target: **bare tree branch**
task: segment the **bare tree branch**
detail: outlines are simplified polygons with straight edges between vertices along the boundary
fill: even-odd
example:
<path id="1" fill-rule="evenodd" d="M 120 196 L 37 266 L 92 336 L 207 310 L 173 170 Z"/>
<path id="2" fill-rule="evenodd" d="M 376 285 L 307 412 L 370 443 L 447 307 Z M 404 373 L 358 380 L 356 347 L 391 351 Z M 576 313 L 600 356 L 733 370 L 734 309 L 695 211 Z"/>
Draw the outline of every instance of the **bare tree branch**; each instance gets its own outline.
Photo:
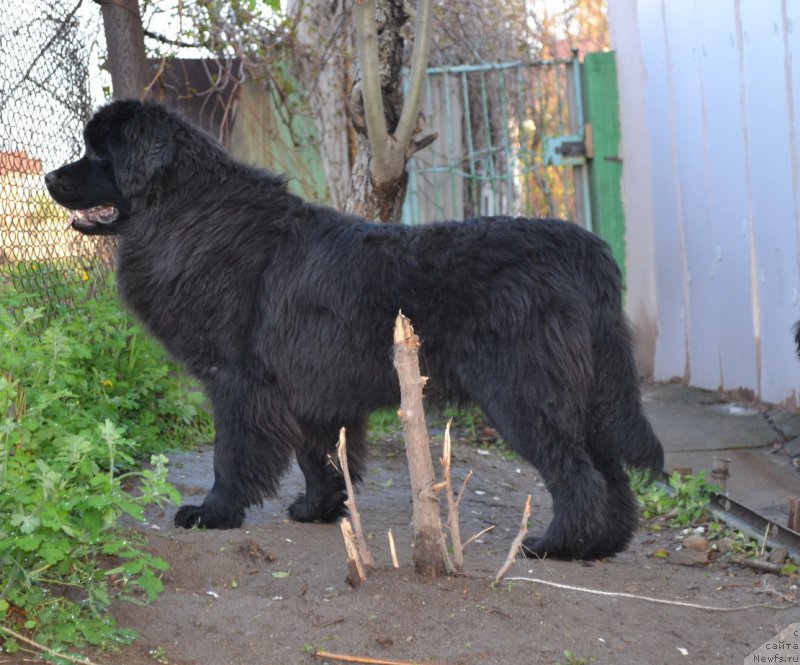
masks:
<path id="1" fill-rule="evenodd" d="M 400 119 L 395 134 L 395 146 L 404 157 L 407 146 L 416 127 L 418 112 L 421 101 L 422 95 L 430 53 L 433 23 L 433 0 L 419 0 L 416 13 L 414 46 L 411 58 L 411 67 L 408 90 L 404 101 Z"/>
<path id="2" fill-rule="evenodd" d="M 380 77 L 380 60 L 378 50 L 377 29 L 375 19 L 376 6 L 374 0 L 362 0 L 355 3 L 354 14 L 356 22 L 356 37 L 357 53 L 361 69 L 361 82 L 367 132 L 373 156 L 372 166 L 377 174 L 385 174 L 390 168 L 389 142 Z"/>

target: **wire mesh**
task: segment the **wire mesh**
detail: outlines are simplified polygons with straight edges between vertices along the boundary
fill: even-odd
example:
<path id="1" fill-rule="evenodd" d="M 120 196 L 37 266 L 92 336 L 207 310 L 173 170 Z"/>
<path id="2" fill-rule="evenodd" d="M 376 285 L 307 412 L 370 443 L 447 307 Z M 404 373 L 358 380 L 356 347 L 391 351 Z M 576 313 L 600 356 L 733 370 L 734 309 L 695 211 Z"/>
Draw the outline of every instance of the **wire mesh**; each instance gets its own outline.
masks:
<path id="1" fill-rule="evenodd" d="M 60 304 L 70 304 L 77 294 L 91 294 L 93 287 L 109 266 L 109 243 L 86 237 L 66 228 L 68 212 L 53 202 L 46 190 L 43 177 L 46 172 L 78 157 L 82 151 L 81 131 L 92 110 L 89 67 L 99 28 L 96 14 L 83 11 L 79 0 L 30 0 L 25 3 L 14 3 L 5 11 L 0 27 L 0 206 L 0 296 L 12 289 L 22 295 L 24 303 L 50 310 Z"/>
<path id="2" fill-rule="evenodd" d="M 484 215 L 514 215 L 576 219 L 576 196 L 572 169 L 547 164 L 544 138 L 570 134 L 570 109 L 567 103 L 570 60 L 548 62 L 487 64 L 430 68 L 421 108 L 431 126 L 439 132 L 439 137 L 430 148 L 415 155 L 409 164 L 409 191 L 404 213 L 404 222 L 413 224 L 445 219 L 460 219 Z"/>

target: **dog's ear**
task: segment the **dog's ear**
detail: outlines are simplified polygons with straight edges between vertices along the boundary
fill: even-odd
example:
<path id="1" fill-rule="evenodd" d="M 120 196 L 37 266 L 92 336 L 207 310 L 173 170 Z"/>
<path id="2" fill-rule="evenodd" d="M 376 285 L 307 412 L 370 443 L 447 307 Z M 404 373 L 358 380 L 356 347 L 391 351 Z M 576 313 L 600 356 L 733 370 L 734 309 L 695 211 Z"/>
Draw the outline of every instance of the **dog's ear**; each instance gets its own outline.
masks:
<path id="1" fill-rule="evenodd" d="M 175 127 L 170 123 L 165 123 L 163 114 L 152 118 L 145 106 L 141 111 L 123 125 L 120 140 L 112 143 L 109 148 L 119 189 L 128 197 L 139 195 L 156 186 L 161 188 L 176 154 Z"/>
<path id="2" fill-rule="evenodd" d="M 171 164 L 175 155 L 175 128 L 162 125 L 157 125 L 150 128 L 147 140 L 143 142 L 141 160 L 139 167 L 148 181 L 162 174 Z"/>

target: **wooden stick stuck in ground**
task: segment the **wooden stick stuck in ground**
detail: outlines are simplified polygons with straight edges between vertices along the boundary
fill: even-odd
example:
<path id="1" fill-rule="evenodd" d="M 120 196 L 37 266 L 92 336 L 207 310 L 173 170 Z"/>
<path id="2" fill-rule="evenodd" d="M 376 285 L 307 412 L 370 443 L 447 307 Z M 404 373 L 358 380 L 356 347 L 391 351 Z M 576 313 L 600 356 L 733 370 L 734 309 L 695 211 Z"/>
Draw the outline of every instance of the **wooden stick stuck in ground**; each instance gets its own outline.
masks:
<path id="1" fill-rule="evenodd" d="M 394 540 L 391 528 L 388 531 L 388 538 L 393 567 L 396 569 L 399 569 L 399 564 Z"/>
<path id="2" fill-rule="evenodd" d="M 348 518 L 343 518 L 340 524 L 346 550 L 349 571 L 346 580 L 351 587 L 356 588 L 366 580 L 366 577 L 359 553 L 355 535 L 351 524 Z"/>
<path id="3" fill-rule="evenodd" d="M 440 459 L 443 475 L 442 483 L 446 498 L 448 518 L 447 522 L 452 548 L 452 563 L 454 572 L 459 573 L 464 571 L 464 565 L 463 546 L 461 541 L 458 508 L 458 501 L 454 498 L 451 473 L 451 444 L 450 429 L 452 421 L 452 417 L 447 423 L 444 438 L 443 452 Z M 466 479 L 459 495 L 459 501 L 466 485 Z"/>
<path id="4" fill-rule="evenodd" d="M 374 569 L 374 560 L 370 551 L 364 534 L 360 516 L 357 509 L 354 491 L 349 471 L 347 458 L 346 437 L 346 429 L 342 427 L 339 434 L 339 440 L 337 446 L 337 455 L 341 471 L 344 477 L 347 495 L 346 505 L 350 514 L 352 525 L 356 538 L 358 552 L 367 570 Z"/>
<path id="5" fill-rule="evenodd" d="M 531 494 L 527 496 L 519 532 L 512 543 L 509 553 L 503 565 L 497 573 L 494 580 L 494 584 L 499 583 L 503 578 L 516 560 L 518 554 L 528 530 L 528 524 L 531 514 Z"/>
<path id="6" fill-rule="evenodd" d="M 420 344 L 419 337 L 415 335 L 411 321 L 401 313 L 396 317 L 394 333 L 394 363 L 400 384 L 401 404 L 398 414 L 402 422 L 412 491 L 414 536 L 414 549 L 413 558 L 417 574 L 429 577 L 444 577 L 452 566 L 442 532 L 438 498 L 433 487 L 435 483 L 433 464 L 430 453 L 430 441 L 426 423 L 423 402 L 423 388 L 427 379 L 421 376 L 418 356 Z"/>

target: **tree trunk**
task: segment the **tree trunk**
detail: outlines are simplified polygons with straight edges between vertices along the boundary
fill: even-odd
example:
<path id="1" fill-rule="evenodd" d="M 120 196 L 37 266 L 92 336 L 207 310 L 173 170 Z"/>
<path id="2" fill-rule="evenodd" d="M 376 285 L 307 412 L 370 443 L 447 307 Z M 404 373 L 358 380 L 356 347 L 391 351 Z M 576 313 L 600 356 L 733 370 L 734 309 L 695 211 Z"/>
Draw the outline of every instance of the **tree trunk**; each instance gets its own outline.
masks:
<path id="1" fill-rule="evenodd" d="M 407 187 L 407 161 L 413 153 L 430 144 L 437 136 L 422 129 L 418 112 L 430 47 L 433 17 L 432 0 L 421 0 L 417 3 L 412 61 L 408 87 L 408 98 L 404 100 L 402 90 L 403 40 L 401 30 L 408 17 L 405 12 L 403 0 L 361 0 L 354 7 L 358 61 L 349 107 L 354 128 L 357 133 L 357 155 L 353 169 L 346 210 L 377 221 L 399 221 Z"/>
<path id="2" fill-rule="evenodd" d="M 391 181 L 382 183 L 375 183 L 370 168 L 372 157 L 369 141 L 366 136 L 358 134 L 356 140 L 357 154 L 351 175 L 351 188 L 347 200 L 346 211 L 374 221 L 387 222 L 398 222 L 401 218 L 403 205 L 407 191 L 408 175 L 405 169 L 400 177 Z"/>
<path id="3" fill-rule="evenodd" d="M 103 21 L 108 53 L 107 66 L 111 74 L 113 95 L 114 99 L 141 98 L 150 81 L 150 69 L 145 54 L 143 28 L 137 0 L 95 0 L 102 8 Z"/>
<path id="4" fill-rule="evenodd" d="M 400 176 L 389 182 L 375 182 L 371 169 L 373 153 L 368 132 L 365 110 L 363 78 L 363 63 L 359 60 L 356 67 L 353 87 L 350 98 L 350 112 L 356 135 L 357 153 L 351 176 L 351 187 L 346 206 L 347 211 L 375 221 L 398 221 L 407 187 L 407 174 L 404 167 Z M 401 29 L 408 18 L 403 6 L 403 0 L 375 0 L 375 24 L 377 36 L 380 87 L 387 130 L 391 135 L 397 126 L 403 107 L 402 80 L 402 71 L 404 44 Z"/>

